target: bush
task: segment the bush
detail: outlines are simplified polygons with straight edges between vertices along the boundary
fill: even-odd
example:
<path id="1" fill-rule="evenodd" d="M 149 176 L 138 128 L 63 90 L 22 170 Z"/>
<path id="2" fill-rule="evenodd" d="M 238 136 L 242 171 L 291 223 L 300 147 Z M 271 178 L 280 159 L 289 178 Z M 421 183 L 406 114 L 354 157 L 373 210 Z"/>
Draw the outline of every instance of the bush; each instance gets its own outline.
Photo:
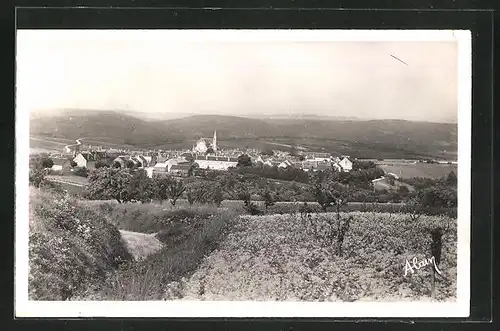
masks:
<path id="1" fill-rule="evenodd" d="M 73 172 L 75 175 L 83 177 L 88 177 L 89 173 L 88 169 L 85 167 L 76 167 Z"/>
<path id="2" fill-rule="evenodd" d="M 84 293 L 90 288 L 103 282 L 108 272 L 113 271 L 126 261 L 130 261 L 131 257 L 122 243 L 119 231 L 105 220 L 98 211 L 78 205 L 77 202 L 63 195 L 57 195 L 44 191 L 30 192 L 30 228 L 29 261 L 30 265 L 29 274 L 29 296 L 31 300 L 66 300 Z"/>

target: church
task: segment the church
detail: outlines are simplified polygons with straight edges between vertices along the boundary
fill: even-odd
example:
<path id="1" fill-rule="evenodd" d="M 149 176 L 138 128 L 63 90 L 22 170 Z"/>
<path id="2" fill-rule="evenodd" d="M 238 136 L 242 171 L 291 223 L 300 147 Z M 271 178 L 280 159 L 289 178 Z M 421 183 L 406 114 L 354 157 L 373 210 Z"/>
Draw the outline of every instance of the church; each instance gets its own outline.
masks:
<path id="1" fill-rule="evenodd" d="M 204 154 L 208 152 L 211 153 L 215 154 L 217 151 L 217 138 L 216 131 L 214 131 L 214 133 L 213 138 L 200 138 L 194 146 L 193 144 L 193 152 L 200 154 Z"/>

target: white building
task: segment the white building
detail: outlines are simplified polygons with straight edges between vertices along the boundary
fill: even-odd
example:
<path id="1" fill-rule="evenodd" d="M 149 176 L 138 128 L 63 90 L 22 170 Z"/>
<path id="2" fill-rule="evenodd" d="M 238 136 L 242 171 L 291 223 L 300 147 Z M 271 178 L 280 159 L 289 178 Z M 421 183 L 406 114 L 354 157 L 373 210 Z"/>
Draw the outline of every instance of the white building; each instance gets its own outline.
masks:
<path id="1" fill-rule="evenodd" d="M 214 135 L 213 138 L 200 138 L 197 142 L 193 147 L 193 152 L 204 154 L 210 149 L 211 149 L 215 152 L 217 152 L 217 138 L 216 131 L 214 131 Z"/>
<path id="2" fill-rule="evenodd" d="M 236 167 L 238 163 L 238 159 L 233 157 L 211 156 L 197 156 L 194 163 L 197 163 L 200 169 L 226 170 L 232 167 Z"/>
<path id="3" fill-rule="evenodd" d="M 344 172 L 348 172 L 352 170 L 352 162 L 346 157 L 345 157 L 338 163 L 340 167 L 341 167 Z"/>
<path id="4" fill-rule="evenodd" d="M 83 153 L 79 153 L 74 157 L 73 161 L 77 164 L 78 167 L 84 167 L 89 168 L 91 162 L 95 161 L 93 157 L 90 153 L 82 152 Z"/>
<path id="5" fill-rule="evenodd" d="M 293 165 L 292 164 L 289 160 L 288 160 L 286 160 L 282 162 L 278 165 L 278 168 L 287 168 Z"/>
<path id="6" fill-rule="evenodd" d="M 152 175 L 165 175 L 168 173 L 168 169 L 167 164 L 163 162 L 158 162 L 160 163 L 156 163 L 151 172 L 152 172 Z"/>

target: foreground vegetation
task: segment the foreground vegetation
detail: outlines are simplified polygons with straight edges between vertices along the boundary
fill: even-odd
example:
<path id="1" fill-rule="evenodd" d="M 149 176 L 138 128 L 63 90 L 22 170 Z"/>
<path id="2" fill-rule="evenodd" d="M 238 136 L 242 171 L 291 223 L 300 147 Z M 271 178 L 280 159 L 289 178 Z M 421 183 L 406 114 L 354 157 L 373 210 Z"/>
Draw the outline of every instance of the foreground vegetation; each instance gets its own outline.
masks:
<path id="1" fill-rule="evenodd" d="M 381 204 L 369 200 L 364 203 L 350 203 L 369 191 L 371 178 L 379 176 L 381 170 L 369 164 L 360 164 L 350 173 L 338 173 L 330 170 L 308 174 L 306 183 L 269 181 L 267 169 L 248 170 L 248 165 L 226 172 L 212 171 L 182 179 L 168 176 L 149 178 L 142 169 L 123 169 L 103 167 L 90 172 L 84 195 L 77 198 L 63 191 L 60 186 L 47 180 L 43 162 L 35 159 L 30 170 L 31 195 L 30 200 L 30 297 L 36 300 L 141 300 L 181 299 L 330 300 L 354 301 L 363 299 L 376 300 L 433 298 L 444 300 L 454 298 L 456 273 L 456 177 L 453 172 L 441 179 L 410 178 L 404 182 L 415 188 L 414 192 L 394 192 L 404 197 L 405 204 Z M 444 277 L 436 279 L 432 268 L 425 268 L 407 277 L 402 275 L 406 260 L 429 258 L 436 257 L 437 263 L 444 272 Z M 146 233 L 149 244 L 148 254 L 127 251 L 127 247 L 142 250 L 140 241 L 128 246 L 119 231 L 129 231 L 126 237 L 137 239 Z M 293 171 L 278 176 L 296 176 Z M 287 194 L 299 201 L 290 202 Z"/>
<path id="2" fill-rule="evenodd" d="M 230 225 L 236 220 L 237 216 L 232 210 L 221 208 L 194 207 L 165 209 L 152 205 L 131 205 L 105 204 L 99 208 L 111 215 L 109 220 L 120 229 L 150 233 L 155 233 L 155 237 L 163 243 L 164 247 L 142 260 L 124 265 L 103 283 L 95 287 L 79 299 L 92 300 L 162 300 L 166 287 L 173 282 L 180 281 L 185 277 L 189 277 L 197 268 L 204 257 L 209 255 L 223 240 L 224 235 L 228 233 Z"/>
<path id="3" fill-rule="evenodd" d="M 431 236 L 428 230 L 437 226 L 447 229 L 442 242 L 442 253 L 439 265 L 444 277 L 437 279 L 435 298 L 439 300 L 453 300 L 456 294 L 456 233 L 455 220 L 442 217 L 424 217 L 417 222 L 412 222 L 409 216 L 404 214 L 356 213 L 342 214 L 342 217 L 351 217 L 350 228 L 344 239 L 342 253 L 338 254 L 337 247 L 331 239 L 328 224 L 337 216 L 333 213 L 305 215 L 245 216 L 240 219 L 219 249 L 204 260 L 197 272 L 189 279 L 171 284 L 165 295 L 165 299 L 208 300 L 281 300 L 334 301 L 430 299 L 432 294 L 432 276 L 430 267 L 418 270 L 404 277 L 405 261 L 417 257 L 419 261 L 430 256 Z"/>
<path id="4" fill-rule="evenodd" d="M 30 192 L 29 280 L 29 296 L 31 300 L 66 300 L 86 291 L 94 284 L 102 283 L 108 275 L 124 263 L 131 260 L 131 256 L 126 249 L 117 228 L 106 221 L 105 217 L 92 209 L 77 204 L 75 200 L 67 196 L 44 190 L 32 188 Z"/>

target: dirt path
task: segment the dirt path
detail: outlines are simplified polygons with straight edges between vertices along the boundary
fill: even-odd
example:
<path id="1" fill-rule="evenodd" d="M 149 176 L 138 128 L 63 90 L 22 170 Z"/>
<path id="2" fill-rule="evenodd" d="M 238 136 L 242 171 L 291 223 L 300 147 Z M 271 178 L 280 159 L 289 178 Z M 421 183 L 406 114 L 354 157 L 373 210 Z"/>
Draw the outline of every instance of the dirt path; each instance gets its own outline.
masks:
<path id="1" fill-rule="evenodd" d="M 140 260 L 156 252 L 162 248 L 163 244 L 159 240 L 155 238 L 155 234 L 146 234 L 137 232 L 133 232 L 124 230 L 120 230 L 120 232 L 128 250 L 133 256 L 136 260 Z"/>

